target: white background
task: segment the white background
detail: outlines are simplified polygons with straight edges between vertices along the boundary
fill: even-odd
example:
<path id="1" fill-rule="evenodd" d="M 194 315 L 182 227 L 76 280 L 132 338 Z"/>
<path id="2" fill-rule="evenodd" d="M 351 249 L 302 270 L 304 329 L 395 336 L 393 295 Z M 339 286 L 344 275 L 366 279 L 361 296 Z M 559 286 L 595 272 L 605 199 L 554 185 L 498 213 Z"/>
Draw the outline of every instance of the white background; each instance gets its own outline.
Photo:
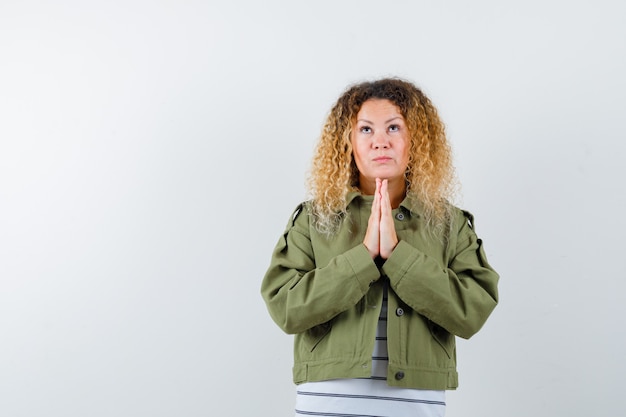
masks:
<path id="1" fill-rule="evenodd" d="M 414 81 L 431 97 L 446 123 L 463 189 L 457 204 L 473 212 L 491 263 L 501 274 L 501 303 L 480 334 L 459 344 L 460 390 L 448 393 L 448 416 L 617 416 L 626 414 L 623 394 L 624 354 L 624 180 L 626 86 L 626 7 L 622 1 L 356 1 L 6 1 L 0 1 L 0 416 L 265 416 L 293 416 L 294 387 L 291 382 L 292 340 L 271 322 L 258 291 L 272 249 L 296 204 L 306 197 L 304 183 L 314 145 L 326 113 L 347 84 L 393 74 Z"/>

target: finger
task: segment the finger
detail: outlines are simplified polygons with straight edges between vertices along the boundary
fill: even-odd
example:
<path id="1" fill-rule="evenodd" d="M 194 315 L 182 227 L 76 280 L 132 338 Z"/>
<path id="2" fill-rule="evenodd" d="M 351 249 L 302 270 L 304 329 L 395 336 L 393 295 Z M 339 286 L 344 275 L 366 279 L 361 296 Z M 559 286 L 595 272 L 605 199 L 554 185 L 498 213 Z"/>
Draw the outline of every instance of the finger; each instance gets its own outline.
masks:
<path id="1" fill-rule="evenodd" d="M 381 208 L 381 196 L 382 198 L 381 191 L 382 183 L 380 179 L 376 178 L 376 189 L 372 206 L 372 216 L 375 212 L 376 213 L 377 219 L 380 220 Z"/>
<path id="2" fill-rule="evenodd" d="M 397 244 L 398 240 L 396 232 L 388 190 L 388 184 L 386 180 L 384 180 L 381 185 L 381 205 L 380 232 L 379 251 L 382 258 L 387 259 Z"/>
<path id="3" fill-rule="evenodd" d="M 380 246 L 379 242 L 380 238 L 380 198 L 379 193 L 376 194 L 373 201 L 370 215 L 368 220 L 368 224 L 363 243 L 374 260 L 379 254 Z"/>
<path id="4" fill-rule="evenodd" d="M 381 195 L 381 216 L 383 211 L 388 212 L 384 214 L 387 214 L 391 215 L 391 205 L 388 190 L 388 181 L 384 179 L 381 183 L 380 193 Z"/>

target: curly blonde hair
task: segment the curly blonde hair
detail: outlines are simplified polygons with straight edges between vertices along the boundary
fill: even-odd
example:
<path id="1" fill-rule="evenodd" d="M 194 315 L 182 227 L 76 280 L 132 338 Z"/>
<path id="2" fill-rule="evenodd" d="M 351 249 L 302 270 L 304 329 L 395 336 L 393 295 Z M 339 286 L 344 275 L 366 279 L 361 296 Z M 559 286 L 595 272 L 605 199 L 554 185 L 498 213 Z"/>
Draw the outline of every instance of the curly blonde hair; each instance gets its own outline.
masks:
<path id="1" fill-rule="evenodd" d="M 419 209 L 431 231 L 442 231 L 448 223 L 450 206 L 448 202 L 456 188 L 451 149 L 446 138 L 444 126 L 435 107 L 422 91 L 410 82 L 393 77 L 370 82 L 364 82 L 351 86 L 340 96 L 327 118 L 315 150 L 308 181 L 308 188 L 312 198 L 311 205 L 315 227 L 327 236 L 336 232 L 346 212 L 347 193 L 358 190 L 359 173 L 352 153 L 351 136 L 357 114 L 365 101 L 372 99 L 386 99 L 395 104 L 403 115 L 410 135 L 409 160 L 406 175 L 406 194 L 413 209 Z"/>

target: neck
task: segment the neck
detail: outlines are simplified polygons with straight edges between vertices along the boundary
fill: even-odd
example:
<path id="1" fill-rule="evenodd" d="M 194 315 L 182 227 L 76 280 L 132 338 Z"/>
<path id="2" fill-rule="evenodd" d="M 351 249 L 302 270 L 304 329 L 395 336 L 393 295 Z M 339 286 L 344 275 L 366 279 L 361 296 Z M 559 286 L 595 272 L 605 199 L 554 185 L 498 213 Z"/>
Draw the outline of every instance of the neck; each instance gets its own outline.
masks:
<path id="1" fill-rule="evenodd" d="M 391 205 L 393 209 L 397 208 L 404 199 L 406 195 L 406 184 L 404 179 L 397 179 L 395 180 L 388 180 L 388 192 L 390 200 Z M 376 184 L 375 179 L 371 181 L 364 178 L 360 178 L 359 188 L 362 193 L 366 195 L 374 195 L 376 188 Z"/>

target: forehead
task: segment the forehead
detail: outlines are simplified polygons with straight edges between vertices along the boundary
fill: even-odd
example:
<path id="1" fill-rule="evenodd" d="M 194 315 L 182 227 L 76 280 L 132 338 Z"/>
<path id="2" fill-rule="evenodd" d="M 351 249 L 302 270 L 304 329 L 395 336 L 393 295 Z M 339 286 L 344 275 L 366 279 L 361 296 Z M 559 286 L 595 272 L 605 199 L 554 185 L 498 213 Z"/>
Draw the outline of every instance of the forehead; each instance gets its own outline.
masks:
<path id="1" fill-rule="evenodd" d="M 399 116 L 403 118 L 402 114 L 399 108 L 396 104 L 391 101 L 387 99 L 367 99 L 361 106 L 357 114 L 357 120 L 366 117 L 387 117 L 392 116 L 396 117 Z"/>

